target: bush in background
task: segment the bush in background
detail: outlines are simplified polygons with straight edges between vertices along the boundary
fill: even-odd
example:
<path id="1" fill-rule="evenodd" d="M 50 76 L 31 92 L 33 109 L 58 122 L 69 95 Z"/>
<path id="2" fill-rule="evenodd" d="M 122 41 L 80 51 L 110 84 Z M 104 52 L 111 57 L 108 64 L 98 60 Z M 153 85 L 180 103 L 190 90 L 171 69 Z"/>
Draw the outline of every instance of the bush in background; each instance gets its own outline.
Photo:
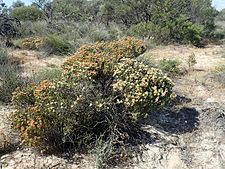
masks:
<path id="1" fill-rule="evenodd" d="M 48 35 L 50 31 L 48 25 L 46 21 L 42 20 L 35 21 L 31 21 L 27 20 L 29 21 L 23 21 L 21 22 L 21 26 L 18 28 L 21 35 L 20 38 L 37 37 L 43 37 Z"/>
<path id="2" fill-rule="evenodd" d="M 2 64 L 7 63 L 9 59 L 6 51 L 1 47 L 0 48 L 0 63 Z"/>
<path id="3" fill-rule="evenodd" d="M 56 35 L 49 35 L 46 40 L 46 44 L 42 46 L 42 50 L 43 50 L 49 54 L 64 55 L 71 53 L 73 51 L 73 47 L 72 46 L 68 41 L 61 37 Z"/>
<path id="4" fill-rule="evenodd" d="M 35 21 L 42 20 L 44 17 L 43 13 L 39 9 L 34 6 L 20 6 L 22 7 L 17 7 L 13 9 L 10 13 L 11 16 L 20 20 L 21 21 Z"/>
<path id="5" fill-rule="evenodd" d="M 155 24 L 152 22 L 142 22 L 135 25 L 132 25 L 128 31 L 128 34 L 130 34 L 137 37 L 152 39 L 156 42 L 159 43 L 167 43 L 171 42 L 188 44 L 188 43 L 192 44 L 196 46 L 200 45 L 202 39 L 203 33 L 202 35 L 203 30 L 203 26 L 190 22 L 187 17 L 183 16 L 181 16 L 177 18 L 176 19 L 167 21 L 167 22 L 162 24 L 158 23 L 159 24 Z"/>

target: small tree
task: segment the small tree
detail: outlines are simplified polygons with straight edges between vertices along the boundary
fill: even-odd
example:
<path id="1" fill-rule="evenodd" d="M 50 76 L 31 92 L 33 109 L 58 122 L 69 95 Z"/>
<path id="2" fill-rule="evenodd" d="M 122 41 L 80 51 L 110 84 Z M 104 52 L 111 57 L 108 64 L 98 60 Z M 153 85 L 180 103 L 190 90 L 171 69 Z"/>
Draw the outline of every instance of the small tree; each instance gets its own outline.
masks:
<path id="1" fill-rule="evenodd" d="M 20 6 L 22 7 L 17 7 L 12 10 L 10 14 L 11 16 L 15 18 L 15 17 L 21 21 L 35 21 L 43 19 L 44 16 L 42 11 L 37 8 L 38 7 L 32 6 Z"/>
<path id="2" fill-rule="evenodd" d="M 53 17 L 53 12 L 52 1 L 50 0 L 33 0 L 33 5 L 39 8 L 43 13 L 47 22 L 50 23 L 52 23 Z"/>

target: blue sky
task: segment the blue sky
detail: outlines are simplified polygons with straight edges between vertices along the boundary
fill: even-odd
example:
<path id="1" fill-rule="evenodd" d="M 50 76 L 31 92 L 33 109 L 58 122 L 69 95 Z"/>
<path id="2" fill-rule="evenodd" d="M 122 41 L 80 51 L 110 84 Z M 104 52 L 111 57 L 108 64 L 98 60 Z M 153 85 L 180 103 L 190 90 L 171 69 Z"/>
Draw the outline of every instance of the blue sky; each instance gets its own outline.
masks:
<path id="1" fill-rule="evenodd" d="M 13 1 L 14 2 L 18 0 L 3 0 L 3 2 L 5 2 L 8 7 L 12 5 Z M 31 4 L 32 0 L 20 0 L 26 4 Z"/>
<path id="2" fill-rule="evenodd" d="M 224 8 L 225 8 L 225 0 L 213 0 L 213 6 L 217 8 L 216 9 L 220 10 Z M 7 5 L 8 6 L 9 6 L 15 1 L 17 0 L 3 0 Z M 29 4 L 33 1 L 31 0 L 20 0 L 22 1 L 26 3 L 27 4 Z"/>
<path id="3" fill-rule="evenodd" d="M 220 10 L 224 8 L 225 8 L 225 0 L 213 0 L 213 6 L 217 8 L 216 9 Z"/>

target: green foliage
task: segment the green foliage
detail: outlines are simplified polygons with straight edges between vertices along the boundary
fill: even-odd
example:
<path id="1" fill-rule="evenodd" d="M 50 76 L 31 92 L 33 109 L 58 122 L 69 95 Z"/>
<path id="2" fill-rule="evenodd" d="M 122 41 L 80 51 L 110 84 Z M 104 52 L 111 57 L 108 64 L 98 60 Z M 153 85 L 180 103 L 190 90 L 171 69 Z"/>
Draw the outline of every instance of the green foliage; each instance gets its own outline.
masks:
<path id="1" fill-rule="evenodd" d="M 164 59 L 159 62 L 159 67 L 158 65 L 159 69 L 160 69 L 165 73 L 166 73 L 171 76 L 175 76 L 181 73 L 181 71 L 179 67 L 180 66 L 180 62 L 176 60 Z"/>
<path id="2" fill-rule="evenodd" d="M 60 78 L 62 74 L 62 69 L 60 68 L 44 68 L 46 69 L 41 69 L 38 73 L 33 76 L 35 76 L 34 79 L 36 83 L 38 83 L 45 80 L 49 80 L 50 81 L 60 79 Z"/>
<path id="3" fill-rule="evenodd" d="M 23 38 L 34 37 L 38 36 L 39 37 L 46 36 L 48 35 L 50 31 L 48 26 L 46 22 L 47 21 L 39 20 L 37 21 L 23 21 L 21 22 L 21 26 L 18 28 L 20 33 L 21 33 L 21 36 L 19 37 Z"/>
<path id="4" fill-rule="evenodd" d="M 9 62 L 8 61 L 8 56 L 6 51 L 1 47 L 0 48 L 0 62 L 1 64 Z"/>
<path id="5" fill-rule="evenodd" d="M 118 0 L 114 1 L 110 0 L 104 0 L 101 11 L 103 20 L 107 25 L 112 20 L 117 23 L 122 23 L 130 28 L 130 33 L 136 36 L 147 37 L 154 37 L 157 41 L 162 42 L 170 42 L 187 43 L 191 43 L 198 46 L 202 38 L 207 38 L 212 36 L 212 33 L 215 28 L 214 19 L 217 13 L 215 9 L 211 5 L 211 0 L 175 0 L 167 0 L 163 1 L 157 0 L 142 0 L 122 1 Z"/>
<path id="6" fill-rule="evenodd" d="M 181 16 L 173 20 L 169 20 L 167 21 L 163 24 L 155 24 L 151 22 L 145 23 L 147 22 L 142 22 L 136 25 L 132 25 L 130 28 L 129 32 L 133 35 L 139 37 L 152 39 L 157 42 L 160 43 L 164 42 L 165 43 L 171 42 L 182 43 L 190 43 L 195 45 L 199 45 L 201 41 L 203 28 L 201 25 L 194 24 L 191 22 L 187 20 L 189 19 L 185 16 Z"/>
<path id="7" fill-rule="evenodd" d="M 95 27 L 91 29 L 88 35 L 88 36 L 92 42 L 97 42 L 106 41 L 113 40 L 113 38 L 111 34 L 105 29 L 98 29 L 98 26 L 97 28 Z"/>
<path id="8" fill-rule="evenodd" d="M 46 25 L 43 24 L 29 23 L 30 27 L 26 27 L 27 22 L 22 23 L 26 26 L 22 26 L 24 34 L 29 34 L 29 31 L 34 36 L 45 36 L 49 34 L 56 34 L 67 39 L 72 44 L 77 47 L 84 43 L 94 42 L 104 40 L 111 40 L 116 38 L 115 34 L 111 34 L 111 25 L 115 24 L 124 32 L 120 35 L 127 34 L 143 38 L 147 38 L 154 37 L 155 41 L 161 43 L 190 43 L 198 46 L 202 46 L 202 40 L 206 38 L 210 38 L 214 37 L 213 32 L 215 29 L 214 19 L 218 12 L 211 6 L 211 0 L 164 0 L 163 2 L 160 0 L 132 0 L 128 1 L 114 0 L 90 1 L 86 0 L 57 0 L 51 1 L 47 0 L 35 1 L 36 8 L 41 10 L 45 17 Z M 14 8 L 11 13 L 20 9 L 27 8 L 35 8 L 34 6 Z M 31 25 L 44 26 L 42 29 Z M 21 20 L 39 20 L 30 18 Z M 33 15 L 25 15 L 31 17 Z"/>
<path id="9" fill-rule="evenodd" d="M 62 19 L 68 21 L 83 21 L 88 18 L 89 11 L 87 11 L 86 1 L 84 0 L 54 0 L 52 4 L 52 5 L 54 9 L 54 14 L 57 18 Z"/>
<path id="10" fill-rule="evenodd" d="M 151 22 L 145 23 L 147 22 L 142 22 L 135 25 L 132 25 L 129 30 L 129 32 L 131 35 L 143 38 L 149 37 L 149 38 L 153 37 L 151 38 L 155 37 L 158 32 L 156 25 Z"/>
<path id="11" fill-rule="evenodd" d="M 13 102 L 17 109 L 12 118 L 12 126 L 20 133 L 20 137 L 23 143 L 49 152 L 64 151 L 68 148 L 77 148 L 78 150 L 84 150 L 96 148 L 97 163 L 101 165 L 110 157 L 117 152 L 119 147 L 124 150 L 125 143 L 134 139 L 133 135 L 140 131 L 135 121 L 166 104 L 172 99 L 174 95 L 172 91 L 173 83 L 160 71 L 155 69 L 151 69 L 133 59 L 144 52 L 143 44 L 135 39 L 130 38 L 122 40 L 85 46 L 79 49 L 77 53 L 65 62 L 63 67 L 65 72 L 61 78 L 54 81 L 45 80 L 34 86 L 30 86 L 17 90 L 13 96 Z"/>
<path id="12" fill-rule="evenodd" d="M 213 32 L 215 29 L 215 25 L 214 21 L 216 16 L 218 15 L 218 11 L 214 8 L 212 6 L 212 0 L 192 0 L 192 13 L 191 13 L 192 18 L 191 18 L 193 22 L 199 25 L 202 25 L 203 27 L 203 37 L 206 38 L 210 38 L 213 36 Z"/>
<path id="13" fill-rule="evenodd" d="M 19 66 L 12 63 L 9 58 L 7 54 L 4 50 L 0 48 L 0 101 L 7 102 L 9 102 L 10 101 L 12 96 L 12 92 L 18 87 L 22 85 L 23 82 L 21 77 L 20 76 L 20 70 Z"/>
<path id="14" fill-rule="evenodd" d="M 195 66 L 193 65 L 197 64 L 196 57 L 195 59 L 195 54 L 194 53 L 191 55 L 189 55 L 188 60 L 187 60 L 189 68 Z"/>
<path id="15" fill-rule="evenodd" d="M 37 8 L 33 6 L 20 6 L 22 7 L 17 7 L 12 10 L 10 14 L 11 14 L 11 16 L 16 18 L 20 20 L 21 21 L 35 21 L 43 19 L 43 13 Z"/>
<path id="16" fill-rule="evenodd" d="M 225 9 L 224 9 L 220 11 L 217 16 L 217 20 L 221 21 L 225 21 Z"/>
<path id="17" fill-rule="evenodd" d="M 200 48 L 201 44 L 202 46 L 201 41 L 203 37 L 202 33 L 203 29 L 203 26 L 195 24 L 188 23 L 190 24 L 188 25 L 187 26 L 185 31 L 184 29 L 184 33 L 183 38 L 185 43 L 185 41 L 188 42 L 189 42 L 194 45 L 198 47 L 199 46 Z"/>
<path id="18" fill-rule="evenodd" d="M 213 38 L 216 39 L 221 40 L 225 38 L 225 30 L 220 28 L 218 28 L 214 31 L 213 36 Z"/>
<path id="19" fill-rule="evenodd" d="M 63 38 L 59 36 L 55 35 L 49 35 L 46 40 L 46 45 L 44 45 L 45 51 L 46 49 L 48 53 L 51 54 L 64 55 L 69 53 L 73 51 L 73 49 L 70 43 Z"/>

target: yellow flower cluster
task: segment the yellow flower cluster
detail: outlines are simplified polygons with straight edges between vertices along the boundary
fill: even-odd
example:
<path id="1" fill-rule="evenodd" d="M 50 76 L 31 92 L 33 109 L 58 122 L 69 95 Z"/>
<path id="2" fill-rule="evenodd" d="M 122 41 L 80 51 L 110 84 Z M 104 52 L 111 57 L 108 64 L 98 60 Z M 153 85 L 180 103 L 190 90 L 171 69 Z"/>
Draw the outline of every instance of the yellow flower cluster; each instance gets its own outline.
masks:
<path id="1" fill-rule="evenodd" d="M 43 37 L 31 37 L 23 39 L 21 45 L 22 45 L 21 47 L 25 49 L 33 50 L 37 50 L 41 48 L 46 42 L 47 39 Z"/>
<path id="2" fill-rule="evenodd" d="M 124 103 L 128 110 L 136 116 L 133 118 L 138 118 L 149 113 L 149 111 L 164 105 L 168 103 L 174 96 L 172 89 L 173 85 L 172 81 L 159 70 L 153 68 L 149 68 L 143 64 L 133 59 L 128 58 L 123 60 L 115 66 L 114 76 L 116 82 L 113 84 L 113 88 L 115 91 L 123 93 L 124 99 Z"/>

